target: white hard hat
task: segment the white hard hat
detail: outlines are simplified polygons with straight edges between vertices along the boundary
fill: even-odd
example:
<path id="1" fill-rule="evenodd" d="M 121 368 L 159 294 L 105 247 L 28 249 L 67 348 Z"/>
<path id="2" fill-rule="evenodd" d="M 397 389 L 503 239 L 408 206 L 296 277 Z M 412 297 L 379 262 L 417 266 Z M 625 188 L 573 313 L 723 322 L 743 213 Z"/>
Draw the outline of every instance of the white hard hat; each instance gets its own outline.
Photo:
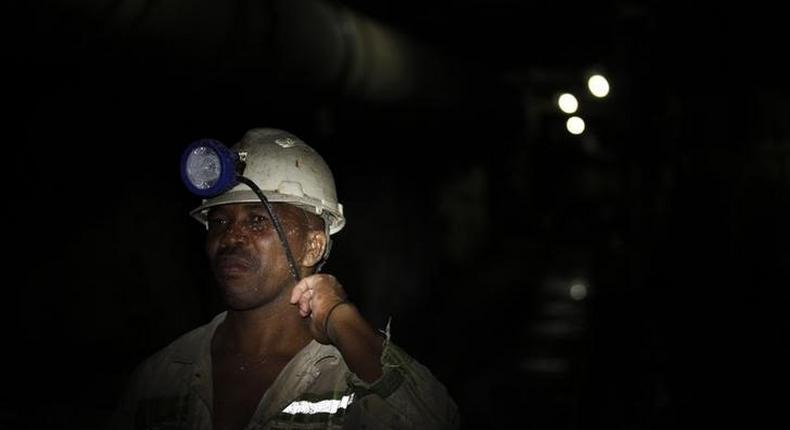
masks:
<path id="1" fill-rule="evenodd" d="M 334 178 L 328 166 L 318 153 L 296 136 L 283 130 L 267 128 L 256 128 L 248 131 L 241 140 L 230 148 L 239 155 L 246 164 L 242 175 L 255 183 L 270 202 L 282 202 L 289 203 L 322 217 L 326 224 L 330 235 L 341 230 L 345 224 L 342 205 L 337 200 Z M 205 199 L 199 207 L 190 212 L 193 217 L 205 224 L 208 209 L 215 206 L 233 203 L 260 203 L 258 196 L 245 184 L 239 183 L 234 188 L 213 198 Z"/>

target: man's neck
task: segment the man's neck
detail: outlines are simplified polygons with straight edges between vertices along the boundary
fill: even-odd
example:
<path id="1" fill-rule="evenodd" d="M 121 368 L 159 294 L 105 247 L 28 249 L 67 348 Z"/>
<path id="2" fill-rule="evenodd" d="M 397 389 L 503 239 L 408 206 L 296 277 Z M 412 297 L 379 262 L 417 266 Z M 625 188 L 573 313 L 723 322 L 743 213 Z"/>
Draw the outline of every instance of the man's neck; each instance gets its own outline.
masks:
<path id="1" fill-rule="evenodd" d="M 229 310 L 223 323 L 217 328 L 212 344 L 212 350 L 229 350 L 246 355 L 273 354 L 295 354 L 312 340 L 307 322 L 299 315 L 298 309 L 285 300 L 278 300 L 254 309 L 246 310 Z"/>

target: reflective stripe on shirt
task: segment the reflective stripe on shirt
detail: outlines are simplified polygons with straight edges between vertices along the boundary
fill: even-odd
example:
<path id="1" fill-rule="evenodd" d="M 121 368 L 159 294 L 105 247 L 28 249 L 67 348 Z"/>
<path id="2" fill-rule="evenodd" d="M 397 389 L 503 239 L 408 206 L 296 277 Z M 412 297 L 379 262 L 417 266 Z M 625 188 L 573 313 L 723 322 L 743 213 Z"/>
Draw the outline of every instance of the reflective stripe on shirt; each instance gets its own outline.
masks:
<path id="1" fill-rule="evenodd" d="M 313 402 L 304 400 L 294 401 L 283 410 L 282 413 L 291 415 L 300 414 L 310 414 L 325 413 L 334 414 L 338 412 L 338 408 L 344 410 L 353 402 L 354 396 L 353 393 L 349 395 L 345 395 L 339 399 L 329 399 Z"/>

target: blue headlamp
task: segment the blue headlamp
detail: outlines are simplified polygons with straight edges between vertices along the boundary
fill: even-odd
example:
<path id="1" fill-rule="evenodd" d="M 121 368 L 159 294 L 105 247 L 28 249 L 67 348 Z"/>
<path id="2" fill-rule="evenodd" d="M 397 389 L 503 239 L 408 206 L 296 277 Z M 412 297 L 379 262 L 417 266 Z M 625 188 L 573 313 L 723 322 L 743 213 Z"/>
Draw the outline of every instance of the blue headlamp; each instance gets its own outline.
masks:
<path id="1" fill-rule="evenodd" d="M 232 188 L 238 183 L 237 170 L 239 163 L 239 156 L 217 140 L 209 139 L 200 139 L 189 145 L 181 156 L 181 176 L 182 180 L 191 193 L 203 198 L 209 198 L 220 194 Z"/>

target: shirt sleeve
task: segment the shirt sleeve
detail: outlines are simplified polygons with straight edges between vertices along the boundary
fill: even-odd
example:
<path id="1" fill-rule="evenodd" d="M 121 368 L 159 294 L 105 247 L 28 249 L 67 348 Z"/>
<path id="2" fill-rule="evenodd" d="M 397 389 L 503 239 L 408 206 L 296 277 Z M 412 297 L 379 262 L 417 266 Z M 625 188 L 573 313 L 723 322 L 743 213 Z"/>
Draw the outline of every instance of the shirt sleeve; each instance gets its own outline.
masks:
<path id="1" fill-rule="evenodd" d="M 387 338 L 381 359 L 384 374 L 374 383 L 367 383 L 355 375 L 351 375 L 348 382 L 356 394 L 358 399 L 356 407 L 358 416 L 353 421 L 360 423 L 359 428 L 378 429 L 392 428 L 397 429 L 409 428 L 422 429 L 457 429 L 461 423 L 457 407 L 444 386 L 434 376 L 428 368 L 418 362 Z"/>

